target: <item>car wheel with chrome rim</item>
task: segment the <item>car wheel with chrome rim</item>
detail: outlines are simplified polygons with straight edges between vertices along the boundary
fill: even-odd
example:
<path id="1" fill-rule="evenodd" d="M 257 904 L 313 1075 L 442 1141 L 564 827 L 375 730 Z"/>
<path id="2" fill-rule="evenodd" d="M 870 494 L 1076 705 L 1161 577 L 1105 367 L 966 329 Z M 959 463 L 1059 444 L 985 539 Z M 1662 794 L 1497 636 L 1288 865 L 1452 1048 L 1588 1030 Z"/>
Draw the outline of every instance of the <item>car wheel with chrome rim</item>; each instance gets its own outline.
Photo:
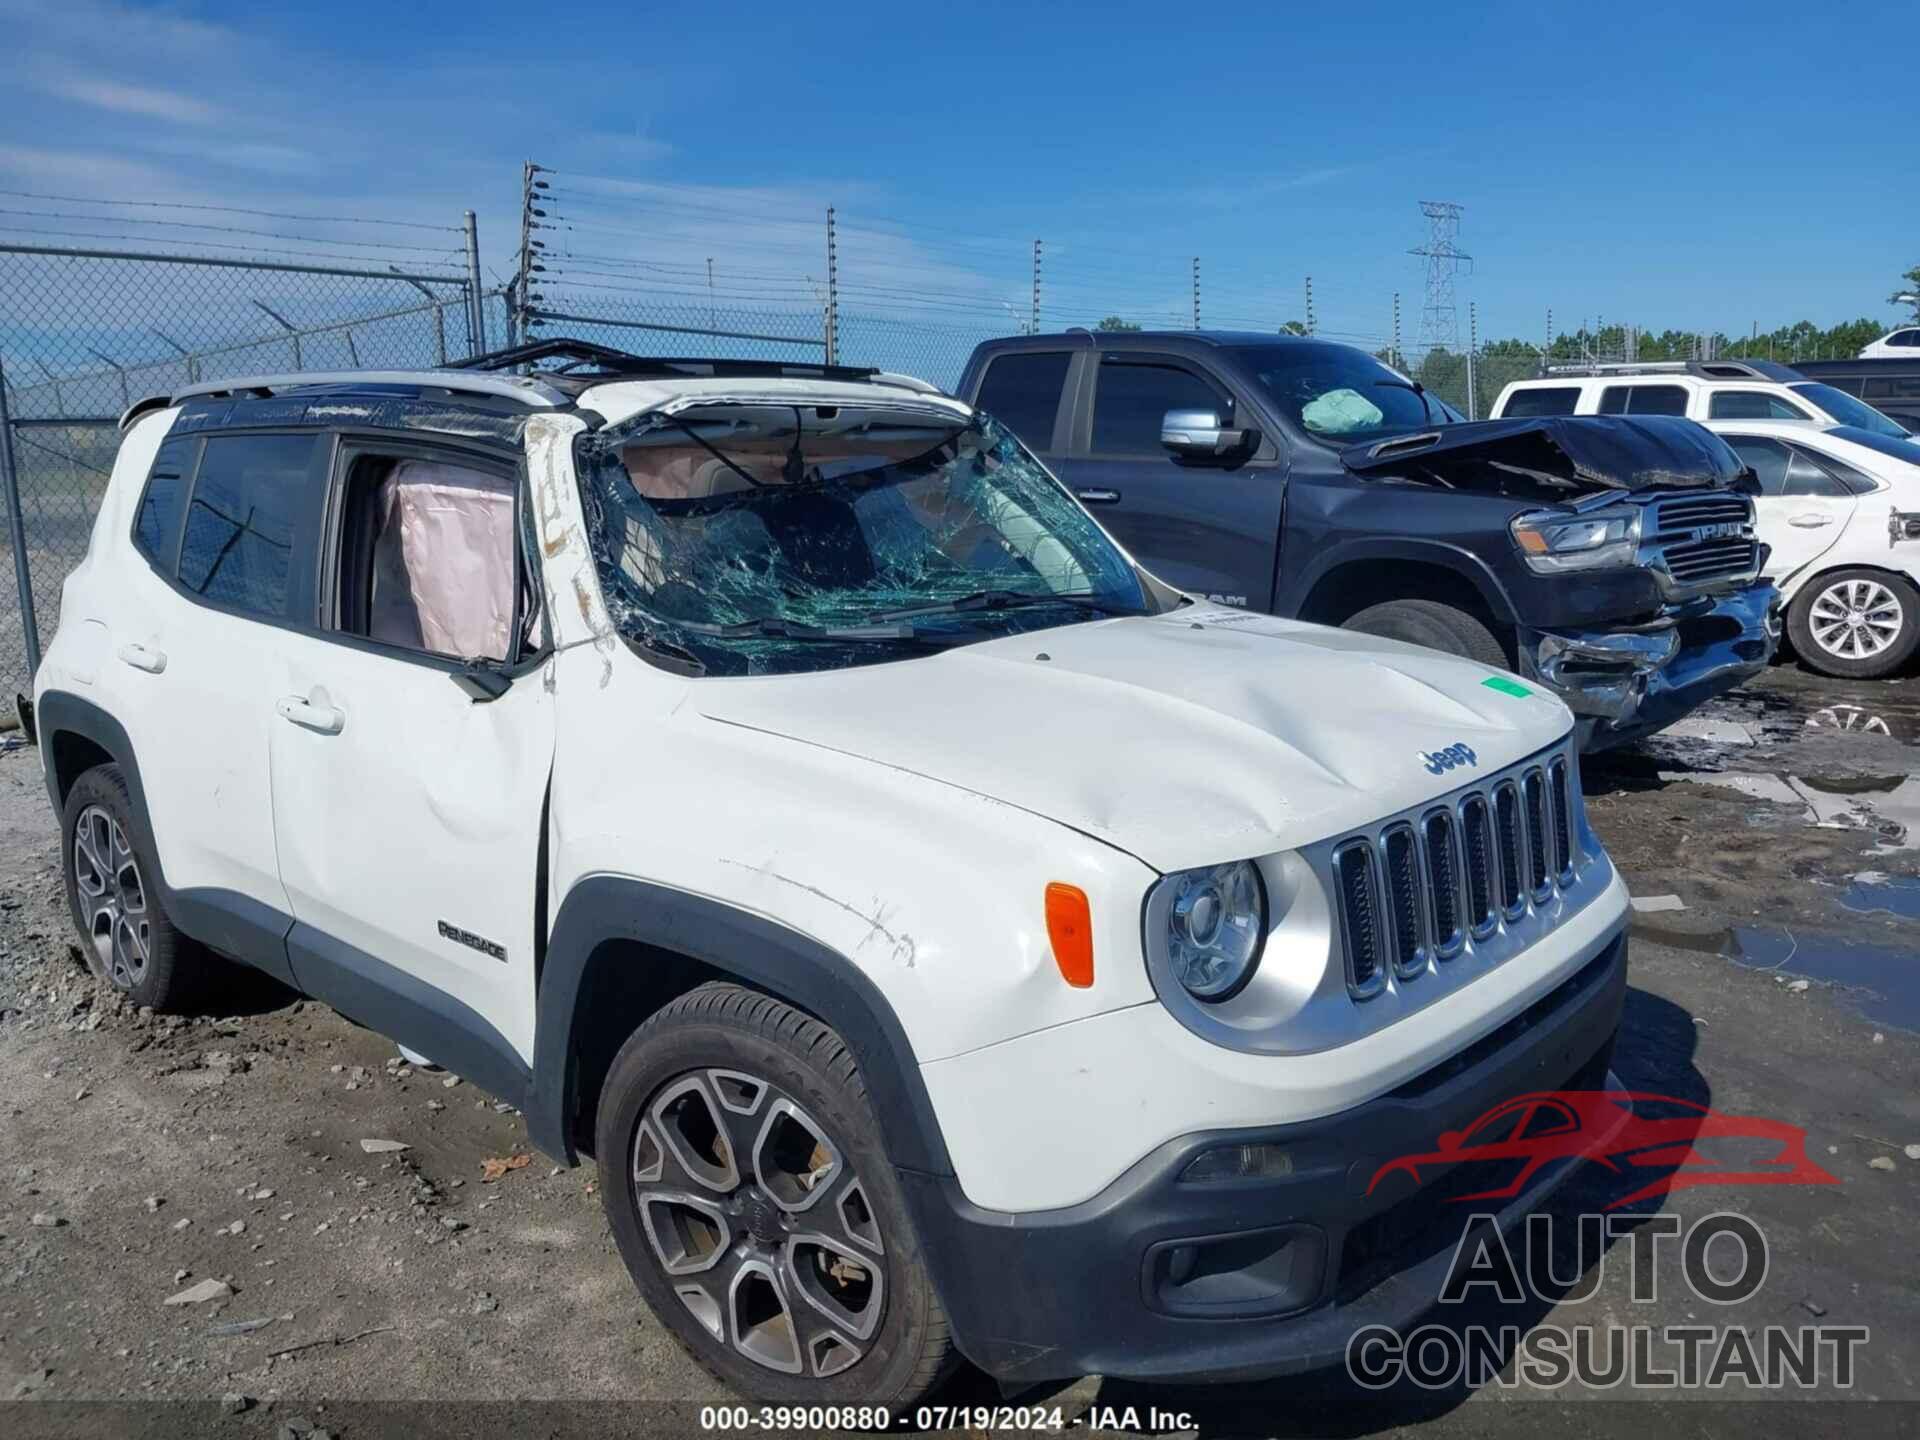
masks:
<path id="1" fill-rule="evenodd" d="M 1909 581 L 1889 572 L 1852 567 L 1819 577 L 1804 587 L 1791 608 L 1789 624 L 1797 655 L 1811 668 L 1834 677 L 1878 678 L 1900 669 L 1920 645 L 1920 595 Z"/>

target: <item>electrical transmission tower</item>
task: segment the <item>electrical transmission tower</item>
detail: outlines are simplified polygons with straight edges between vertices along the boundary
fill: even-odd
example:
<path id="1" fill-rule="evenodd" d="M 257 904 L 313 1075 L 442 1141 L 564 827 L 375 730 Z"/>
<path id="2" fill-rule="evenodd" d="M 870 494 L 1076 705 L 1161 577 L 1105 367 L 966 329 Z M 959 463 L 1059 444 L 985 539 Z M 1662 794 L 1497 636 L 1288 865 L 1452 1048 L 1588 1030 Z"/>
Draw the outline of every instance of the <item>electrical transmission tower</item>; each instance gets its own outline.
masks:
<path id="1" fill-rule="evenodd" d="M 1455 274 L 1464 264 L 1470 271 L 1472 257 L 1459 249 L 1457 242 L 1463 207 L 1454 202 L 1420 201 L 1419 208 L 1430 224 L 1427 243 L 1408 252 L 1426 259 L 1426 285 L 1419 340 L 1424 351 L 1440 345 L 1457 354 L 1459 350 L 1459 331 L 1454 289 Z"/>

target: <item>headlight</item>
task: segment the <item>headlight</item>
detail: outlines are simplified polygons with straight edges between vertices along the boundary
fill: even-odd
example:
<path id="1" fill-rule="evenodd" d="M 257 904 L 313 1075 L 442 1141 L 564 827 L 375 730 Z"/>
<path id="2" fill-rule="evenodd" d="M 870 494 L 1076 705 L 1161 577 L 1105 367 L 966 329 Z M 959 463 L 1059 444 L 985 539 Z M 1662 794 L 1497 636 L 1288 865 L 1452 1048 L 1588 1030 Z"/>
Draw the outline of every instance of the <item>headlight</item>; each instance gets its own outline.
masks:
<path id="1" fill-rule="evenodd" d="M 1602 511 L 1579 519 L 1546 513 L 1515 516 L 1509 529 L 1530 568 L 1539 573 L 1559 573 L 1635 564 L 1640 532 L 1640 510 Z"/>
<path id="2" fill-rule="evenodd" d="M 1240 991 L 1256 971 L 1266 934 L 1266 898 L 1259 872 L 1251 862 L 1240 861 L 1168 874 L 1157 883 L 1149 900 L 1149 914 L 1165 916 L 1156 933 L 1149 933 L 1148 943 L 1163 947 L 1168 969 L 1189 994 L 1200 1000 L 1217 1004 Z"/>

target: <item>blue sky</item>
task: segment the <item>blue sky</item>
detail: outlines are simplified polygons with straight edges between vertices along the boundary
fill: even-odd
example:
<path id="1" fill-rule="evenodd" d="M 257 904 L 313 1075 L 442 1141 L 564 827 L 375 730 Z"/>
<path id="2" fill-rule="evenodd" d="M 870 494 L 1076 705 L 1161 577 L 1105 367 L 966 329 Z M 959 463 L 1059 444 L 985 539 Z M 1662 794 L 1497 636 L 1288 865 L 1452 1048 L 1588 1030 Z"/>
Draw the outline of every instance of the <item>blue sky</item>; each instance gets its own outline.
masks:
<path id="1" fill-rule="evenodd" d="M 1885 299 L 1920 254 L 1920 159 L 1914 144 L 1915 19 L 1911 6 L 1497 4 L 1247 5 L 1238 12 L 1127 4 L 926 6 L 763 6 L 327 4 L 278 12 L 256 4 L 1 0 L 0 189 L 89 198 L 172 201 L 450 222 L 478 210 L 488 270 L 507 267 L 524 158 L 555 166 L 568 213 L 606 223 L 567 242 L 616 263 L 651 256 L 686 283 L 708 255 L 737 295 L 803 295 L 822 269 L 814 220 L 831 201 L 844 219 L 843 273 L 866 309 L 894 308 L 912 295 L 971 319 L 1025 309 L 1031 236 L 1046 239 L 1049 307 L 1157 317 L 1187 310 L 1190 256 L 1202 256 L 1203 315 L 1274 322 L 1300 314 L 1301 278 L 1311 273 L 1323 330 L 1382 336 L 1398 289 L 1410 342 L 1420 319 L 1422 198 L 1465 205 L 1460 245 L 1477 259 L 1458 296 L 1478 302 L 1482 335 L 1541 334 L 1548 305 L 1562 331 L 1592 317 L 1698 329 L 1899 316 Z M 80 223 L 0 216 L 27 231 Z M 0 208 L 56 210 L 50 203 L 0 198 Z"/>

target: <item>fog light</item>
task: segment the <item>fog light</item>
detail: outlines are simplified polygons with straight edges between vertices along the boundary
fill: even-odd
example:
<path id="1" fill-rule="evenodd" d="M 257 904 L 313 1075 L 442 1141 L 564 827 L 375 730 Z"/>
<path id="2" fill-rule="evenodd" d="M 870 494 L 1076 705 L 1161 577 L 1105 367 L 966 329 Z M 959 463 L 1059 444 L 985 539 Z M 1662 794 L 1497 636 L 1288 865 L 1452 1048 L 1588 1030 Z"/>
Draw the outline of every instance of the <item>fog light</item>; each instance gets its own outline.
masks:
<path id="1" fill-rule="evenodd" d="M 1204 1152 L 1193 1160 L 1181 1175 L 1182 1182 L 1208 1182 L 1245 1179 L 1275 1179 L 1292 1175 L 1293 1169 L 1290 1153 L 1282 1147 L 1269 1144 L 1246 1144 L 1216 1148 Z"/>

